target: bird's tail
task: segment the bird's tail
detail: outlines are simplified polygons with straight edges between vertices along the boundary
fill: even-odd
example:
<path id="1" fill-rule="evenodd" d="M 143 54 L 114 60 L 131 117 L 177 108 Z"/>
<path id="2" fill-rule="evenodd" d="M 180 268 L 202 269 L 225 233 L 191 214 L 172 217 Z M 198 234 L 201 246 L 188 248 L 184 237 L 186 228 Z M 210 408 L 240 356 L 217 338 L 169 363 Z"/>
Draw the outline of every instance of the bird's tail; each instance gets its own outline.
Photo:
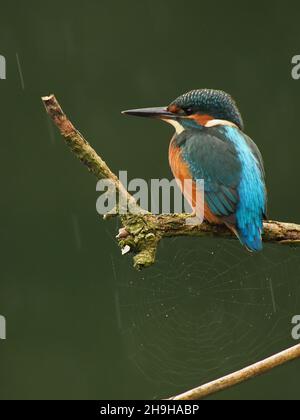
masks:
<path id="1" fill-rule="evenodd" d="M 237 227 L 232 225 L 228 225 L 228 226 L 235 234 L 240 241 L 243 246 L 245 246 L 248 251 L 253 252 L 258 252 L 262 250 L 263 249 L 262 238 L 262 231 L 261 227 L 257 226 L 254 224 L 252 225 L 247 225 L 244 229 L 240 229 Z"/>

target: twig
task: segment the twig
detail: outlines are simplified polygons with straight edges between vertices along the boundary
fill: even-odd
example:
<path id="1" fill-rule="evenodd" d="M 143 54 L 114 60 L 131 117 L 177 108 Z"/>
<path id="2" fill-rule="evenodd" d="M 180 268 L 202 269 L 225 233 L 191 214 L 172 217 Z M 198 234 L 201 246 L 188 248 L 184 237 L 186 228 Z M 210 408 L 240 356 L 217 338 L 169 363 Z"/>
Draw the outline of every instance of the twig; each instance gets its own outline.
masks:
<path id="1" fill-rule="evenodd" d="M 300 358 L 300 344 L 295 346 L 264 360 L 238 371 L 229 375 L 186 392 L 168 399 L 172 400 L 199 400 L 234 386 L 238 384 L 265 373 L 290 361 Z"/>
<path id="2" fill-rule="evenodd" d="M 89 144 L 83 136 L 73 125 L 67 117 L 60 106 L 54 95 L 42 97 L 42 100 L 49 115 L 65 139 L 67 144 L 78 159 L 95 175 L 97 179 L 107 178 L 113 183 L 123 202 L 129 203 L 132 213 L 123 214 L 119 214 L 126 235 L 121 235 L 118 239 L 120 247 L 124 250 L 130 249 L 134 254 L 134 266 L 138 269 L 150 266 L 155 262 L 157 247 L 161 239 L 165 237 L 182 236 L 209 236 L 227 238 L 234 238 L 234 235 L 224 226 L 208 224 L 204 222 L 200 225 L 187 224 L 186 221 L 190 216 L 186 214 L 166 214 L 157 216 L 149 213 L 145 213 L 138 205 L 131 194 L 123 186 L 116 175 L 112 172 L 104 161 Z M 273 221 L 264 222 L 264 233 L 263 240 L 266 242 L 294 245 L 300 245 L 300 225 Z"/>

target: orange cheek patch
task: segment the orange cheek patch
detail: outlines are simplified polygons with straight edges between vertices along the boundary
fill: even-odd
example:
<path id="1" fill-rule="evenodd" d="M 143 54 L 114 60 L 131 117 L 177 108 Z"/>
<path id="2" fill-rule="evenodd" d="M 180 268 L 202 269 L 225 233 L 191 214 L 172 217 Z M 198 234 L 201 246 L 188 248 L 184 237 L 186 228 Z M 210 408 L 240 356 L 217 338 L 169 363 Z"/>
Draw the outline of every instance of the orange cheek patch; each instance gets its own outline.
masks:
<path id="1" fill-rule="evenodd" d="M 211 116 L 206 114 L 194 114 L 196 115 L 192 115 L 186 118 L 191 119 L 195 121 L 200 125 L 205 126 L 207 122 L 212 120 L 215 119 Z"/>

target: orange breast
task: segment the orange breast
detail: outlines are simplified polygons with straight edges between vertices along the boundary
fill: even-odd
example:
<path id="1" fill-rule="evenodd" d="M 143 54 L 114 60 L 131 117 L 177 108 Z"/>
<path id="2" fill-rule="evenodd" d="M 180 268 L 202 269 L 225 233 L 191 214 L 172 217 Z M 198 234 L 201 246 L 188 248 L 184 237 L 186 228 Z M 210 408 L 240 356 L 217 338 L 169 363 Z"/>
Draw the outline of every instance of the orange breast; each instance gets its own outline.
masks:
<path id="1" fill-rule="evenodd" d="M 181 154 L 181 149 L 178 147 L 171 141 L 169 149 L 169 163 L 175 179 L 176 179 L 179 186 L 186 199 L 194 211 L 196 210 L 196 203 L 199 198 L 199 194 L 197 195 L 196 184 L 193 180 L 192 175 L 191 175 L 187 164 L 183 160 Z M 204 198 L 204 217 L 208 222 L 218 224 L 222 224 L 221 220 L 211 212 L 208 206 L 205 202 L 205 196 Z M 193 182 L 185 183 L 185 180 L 189 180 Z"/>

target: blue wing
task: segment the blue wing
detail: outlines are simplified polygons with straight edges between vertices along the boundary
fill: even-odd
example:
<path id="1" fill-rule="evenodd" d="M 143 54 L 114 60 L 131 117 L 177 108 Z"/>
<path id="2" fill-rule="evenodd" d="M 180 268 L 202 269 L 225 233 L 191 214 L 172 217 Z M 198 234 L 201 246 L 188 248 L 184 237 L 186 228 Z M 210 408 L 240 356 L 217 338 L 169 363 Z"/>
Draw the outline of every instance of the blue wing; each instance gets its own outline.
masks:
<path id="1" fill-rule="evenodd" d="M 183 132 L 180 136 L 186 136 L 186 140 L 182 142 L 182 157 L 188 165 L 191 174 L 194 179 L 204 179 L 204 183 L 205 201 L 213 214 L 219 217 L 229 217 L 235 214 L 238 202 L 238 186 L 240 181 L 241 165 L 238 155 L 233 144 L 220 136 L 216 136 L 216 129 L 208 129 L 206 130 L 189 130 L 187 133 Z"/>
<path id="2" fill-rule="evenodd" d="M 238 129 L 230 126 L 222 126 L 211 128 L 205 128 L 201 130 L 189 130 L 181 135 L 181 141 L 182 157 L 187 164 L 193 179 L 204 179 L 205 201 L 214 215 L 218 217 L 226 223 L 234 227 L 242 243 L 252 250 L 258 250 L 262 247 L 261 242 L 262 222 L 266 209 L 266 191 L 264 179 L 264 169 L 261 154 L 253 141 Z"/>

